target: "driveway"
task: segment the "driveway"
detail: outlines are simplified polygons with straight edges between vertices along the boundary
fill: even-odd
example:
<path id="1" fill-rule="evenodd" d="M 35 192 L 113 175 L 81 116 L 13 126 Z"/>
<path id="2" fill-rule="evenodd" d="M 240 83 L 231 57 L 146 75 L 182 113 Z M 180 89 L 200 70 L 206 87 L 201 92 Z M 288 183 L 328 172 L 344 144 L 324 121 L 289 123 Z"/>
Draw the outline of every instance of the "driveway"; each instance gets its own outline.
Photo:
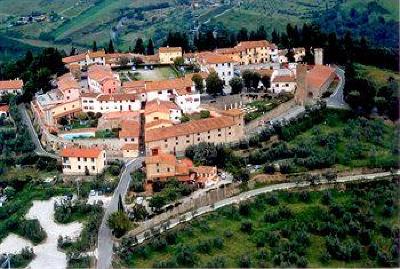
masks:
<path id="1" fill-rule="evenodd" d="M 108 207 L 105 212 L 99 231 L 98 238 L 97 258 L 97 262 L 96 269 L 107 269 L 111 268 L 112 257 L 113 251 L 113 238 L 112 233 L 107 224 L 108 217 L 114 212 L 117 211 L 118 205 L 119 195 L 121 195 L 123 201 L 129 186 L 131 179 L 130 173 L 135 170 L 139 169 L 142 165 L 143 161 L 143 157 L 139 157 L 126 163 L 123 171 L 120 177 L 120 180 L 118 185 L 114 192 L 112 199 Z"/>
<path id="2" fill-rule="evenodd" d="M 336 68 L 336 74 L 337 74 L 339 78 L 339 82 L 337 87 L 335 91 L 332 95 L 325 99 L 327 103 L 327 106 L 331 108 L 342 109 L 349 109 L 349 108 L 348 104 L 344 101 L 344 96 L 343 92 L 345 83 L 345 71 L 339 68 Z"/>

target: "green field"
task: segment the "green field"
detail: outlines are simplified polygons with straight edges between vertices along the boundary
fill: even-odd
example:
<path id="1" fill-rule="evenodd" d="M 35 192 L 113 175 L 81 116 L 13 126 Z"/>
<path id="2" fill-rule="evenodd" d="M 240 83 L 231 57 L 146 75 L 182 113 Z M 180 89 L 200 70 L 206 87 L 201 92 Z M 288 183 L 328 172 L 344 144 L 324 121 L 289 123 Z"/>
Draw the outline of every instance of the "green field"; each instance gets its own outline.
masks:
<path id="1" fill-rule="evenodd" d="M 123 266 L 142 268 L 200 267 L 205 268 L 272 267 L 398 267 L 396 240 L 399 230 L 399 190 L 396 182 L 384 181 L 372 183 L 347 184 L 345 192 L 334 189 L 321 192 L 284 192 L 262 195 L 251 202 L 244 202 L 239 206 L 228 206 L 202 217 L 196 219 L 142 245 L 126 249 L 121 254 Z"/>
<path id="2" fill-rule="evenodd" d="M 365 78 L 369 80 L 378 89 L 384 86 L 387 86 L 389 78 L 394 78 L 400 85 L 400 74 L 396 72 L 389 70 L 382 69 L 372 66 L 368 66 L 359 64 L 355 64 L 355 69 L 357 73 L 360 78 Z"/>

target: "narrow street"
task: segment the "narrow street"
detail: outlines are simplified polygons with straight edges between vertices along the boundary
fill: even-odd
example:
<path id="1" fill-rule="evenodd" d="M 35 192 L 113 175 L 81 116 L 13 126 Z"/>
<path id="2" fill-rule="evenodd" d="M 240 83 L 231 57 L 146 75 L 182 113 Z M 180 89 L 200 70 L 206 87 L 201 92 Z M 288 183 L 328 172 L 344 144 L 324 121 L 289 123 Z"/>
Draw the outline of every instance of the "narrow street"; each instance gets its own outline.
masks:
<path id="1" fill-rule="evenodd" d="M 117 210 L 118 204 L 119 195 L 121 195 L 123 201 L 127 192 L 131 179 L 130 173 L 142 166 L 143 158 L 139 157 L 126 163 L 123 171 L 120 176 L 120 180 L 118 185 L 114 192 L 112 199 L 108 207 L 105 212 L 99 231 L 98 238 L 97 256 L 97 260 L 96 269 L 107 269 L 111 268 L 112 257 L 113 251 L 113 238 L 112 233 L 107 224 L 108 217 Z"/>

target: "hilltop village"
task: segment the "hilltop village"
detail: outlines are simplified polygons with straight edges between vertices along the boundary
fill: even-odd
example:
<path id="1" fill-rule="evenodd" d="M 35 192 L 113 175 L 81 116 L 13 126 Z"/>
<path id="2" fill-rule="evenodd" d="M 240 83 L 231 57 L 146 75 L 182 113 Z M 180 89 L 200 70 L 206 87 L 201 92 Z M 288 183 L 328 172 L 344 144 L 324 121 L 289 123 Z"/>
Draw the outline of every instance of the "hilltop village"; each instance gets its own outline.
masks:
<path id="1" fill-rule="evenodd" d="M 146 177 L 149 182 L 176 178 L 181 181 L 195 183 L 200 186 L 214 184 L 218 179 L 216 167 L 201 166 L 196 168 L 190 160 L 181 159 L 188 147 L 204 142 L 219 144 L 236 144 L 246 137 L 245 113 L 249 113 L 241 101 L 219 101 L 230 97 L 245 98 L 246 94 L 233 92 L 232 79 L 243 77 L 246 72 L 252 72 L 258 74 L 260 78 L 252 88 L 271 95 L 287 94 L 294 98 L 296 103 L 303 105 L 316 100 L 338 79 L 335 68 L 323 65 L 323 49 L 314 49 L 315 66 L 308 66 L 302 63 L 305 52 L 305 48 L 294 48 L 288 60 L 288 50 L 278 50 L 276 45 L 266 40 L 240 42 L 236 47 L 196 53 L 183 53 L 180 47 L 161 47 L 156 55 L 149 56 L 130 53 L 116 53 L 108 54 L 103 50 L 91 51 L 63 58 L 64 63 L 69 72 L 53 80 L 53 89 L 43 94 L 37 94 L 31 103 L 31 107 L 35 123 L 39 126 L 42 143 L 46 149 L 53 151 L 62 158 L 62 170 L 65 175 L 96 175 L 102 173 L 110 160 L 128 160 L 141 156 L 145 156 Z M 140 79 L 131 74 L 144 73 L 153 73 L 162 68 L 171 66 L 177 75 L 170 78 Z M 0 94 L 12 93 L 20 95 L 23 84 L 22 80 L 0 81 Z M 223 91 L 217 95 L 203 90 L 212 86 L 208 81 L 213 75 Z"/>

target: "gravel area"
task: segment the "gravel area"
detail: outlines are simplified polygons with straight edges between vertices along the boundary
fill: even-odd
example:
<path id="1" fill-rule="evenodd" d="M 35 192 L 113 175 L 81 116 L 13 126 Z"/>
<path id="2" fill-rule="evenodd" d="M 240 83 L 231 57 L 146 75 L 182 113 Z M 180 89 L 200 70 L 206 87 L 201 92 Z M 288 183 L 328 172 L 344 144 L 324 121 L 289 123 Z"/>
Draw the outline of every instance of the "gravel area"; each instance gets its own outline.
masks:
<path id="1" fill-rule="evenodd" d="M 36 256 L 35 257 L 28 267 L 34 269 L 62 269 L 67 268 L 66 254 L 57 250 L 57 240 L 59 236 L 68 236 L 72 238 L 78 238 L 83 227 L 81 223 L 75 222 L 65 225 L 56 223 L 54 219 L 54 202 L 59 201 L 62 197 L 53 197 L 52 199 L 45 201 L 34 201 L 32 206 L 26 215 L 26 219 L 38 219 L 40 224 L 47 234 L 46 240 L 42 243 L 32 248 Z M 24 246 L 32 246 L 30 242 L 11 233 L 2 243 L 0 246 L 0 252 L 18 253 Z"/>

